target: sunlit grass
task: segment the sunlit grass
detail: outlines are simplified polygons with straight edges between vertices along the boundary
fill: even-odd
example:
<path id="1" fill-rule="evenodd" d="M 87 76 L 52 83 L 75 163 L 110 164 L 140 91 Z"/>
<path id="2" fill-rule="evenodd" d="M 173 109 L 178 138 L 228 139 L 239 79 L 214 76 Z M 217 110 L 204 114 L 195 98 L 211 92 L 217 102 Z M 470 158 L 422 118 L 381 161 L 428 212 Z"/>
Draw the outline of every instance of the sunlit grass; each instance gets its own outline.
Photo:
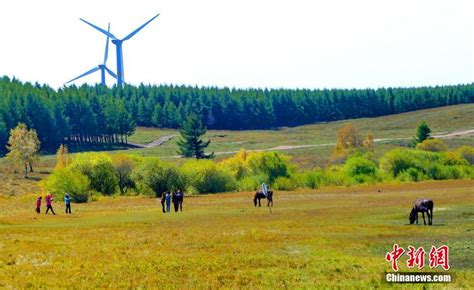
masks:
<path id="1" fill-rule="evenodd" d="M 273 214 L 266 208 L 253 208 L 251 192 L 186 197 L 183 213 L 162 214 L 157 200 L 143 197 L 126 197 L 102 198 L 89 204 L 73 204 L 73 215 L 62 214 L 64 206 L 58 201 L 55 205 L 58 216 L 34 214 L 34 195 L 0 197 L 0 288 L 46 287 L 147 287 L 167 288 L 172 287 L 197 288 L 217 287 L 312 288 L 350 288 L 387 287 L 381 275 L 390 268 L 384 257 L 395 241 L 405 247 L 409 245 L 424 246 L 447 244 L 450 248 L 451 273 L 455 273 L 455 281 L 448 286 L 468 288 L 474 284 L 474 263 L 472 257 L 474 218 L 474 181 L 446 181 L 396 185 L 361 186 L 346 188 L 325 188 L 316 191 L 276 192 Z M 435 202 L 434 223 L 432 227 L 406 225 L 409 208 L 416 197 L 431 197 Z M 423 284 L 411 285 L 422 289 Z"/>

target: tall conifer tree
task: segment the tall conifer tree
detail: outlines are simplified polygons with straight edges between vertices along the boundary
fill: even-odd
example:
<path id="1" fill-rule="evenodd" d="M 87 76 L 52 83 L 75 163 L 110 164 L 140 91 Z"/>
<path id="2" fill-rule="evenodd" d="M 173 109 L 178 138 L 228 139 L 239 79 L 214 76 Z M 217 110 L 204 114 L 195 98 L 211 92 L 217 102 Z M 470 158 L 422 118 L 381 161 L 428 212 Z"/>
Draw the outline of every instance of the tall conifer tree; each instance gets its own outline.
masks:
<path id="1" fill-rule="evenodd" d="M 210 144 L 211 140 L 203 141 L 200 137 L 205 134 L 207 130 L 205 126 L 203 126 L 202 122 L 195 114 L 191 114 L 188 118 L 183 124 L 180 130 L 181 138 L 177 143 L 179 147 L 178 154 L 186 158 L 193 157 L 197 159 L 212 158 L 214 157 L 214 153 L 207 155 L 204 152 L 205 148 Z"/>

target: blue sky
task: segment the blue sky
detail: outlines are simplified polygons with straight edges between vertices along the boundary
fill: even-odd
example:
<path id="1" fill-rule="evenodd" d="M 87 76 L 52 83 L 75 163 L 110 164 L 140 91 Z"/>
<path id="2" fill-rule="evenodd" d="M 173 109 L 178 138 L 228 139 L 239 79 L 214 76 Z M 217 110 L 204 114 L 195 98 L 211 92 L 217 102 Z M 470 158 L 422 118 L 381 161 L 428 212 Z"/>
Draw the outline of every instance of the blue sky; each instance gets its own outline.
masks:
<path id="1" fill-rule="evenodd" d="M 212 0 L 188 1 L 112 1 L 108 0 L 90 1 L 17 0 L 3 2 L 0 11 L 0 28 L 2 39 L 0 47 L 0 75 L 15 76 L 24 81 L 46 83 L 56 88 L 61 86 L 68 80 L 90 69 L 102 61 L 106 37 L 79 21 L 80 17 L 105 28 L 111 22 L 111 32 L 119 37 L 123 37 L 157 13 L 161 14 L 157 19 L 124 44 L 125 81 L 129 83 L 176 84 L 207 86 L 289 88 L 354 88 L 398 86 L 414 86 L 471 83 L 474 78 L 474 22 L 472 1 L 435 1 L 415 0 L 383 1 L 379 0 L 335 1 L 255 1 L 246 0 L 234 1 Z M 99 73 L 83 78 L 75 84 L 100 82 Z M 108 66 L 115 71 L 115 50 L 111 44 Z M 108 78 L 108 85 L 114 81 Z"/>

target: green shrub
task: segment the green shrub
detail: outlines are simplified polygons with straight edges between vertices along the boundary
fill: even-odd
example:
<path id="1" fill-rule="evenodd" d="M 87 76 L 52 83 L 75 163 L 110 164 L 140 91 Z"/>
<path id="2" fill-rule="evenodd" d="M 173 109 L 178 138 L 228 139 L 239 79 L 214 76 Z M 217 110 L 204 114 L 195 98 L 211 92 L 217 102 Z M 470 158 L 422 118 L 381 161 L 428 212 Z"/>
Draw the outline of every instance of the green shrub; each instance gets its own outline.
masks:
<path id="1" fill-rule="evenodd" d="M 257 153 L 250 154 L 247 158 L 248 165 L 252 174 L 264 174 L 268 177 L 264 182 L 271 184 L 276 178 L 281 177 L 289 177 L 290 173 L 290 167 L 288 163 L 289 158 L 276 152 L 259 152 Z"/>
<path id="2" fill-rule="evenodd" d="M 329 167 L 324 169 L 318 170 L 314 173 L 317 179 L 319 179 L 319 184 L 323 186 L 330 186 L 334 185 L 336 186 L 349 185 L 353 183 L 351 181 L 344 172 L 341 166 L 331 166 Z"/>
<path id="3" fill-rule="evenodd" d="M 68 167 L 73 171 L 79 171 L 90 179 L 90 188 L 104 195 L 113 195 L 117 190 L 118 186 L 118 182 L 115 170 L 112 164 L 112 161 L 109 155 L 102 153 L 85 153 L 77 155 Z"/>
<path id="4" fill-rule="evenodd" d="M 153 195 L 157 197 L 161 196 L 162 193 L 166 191 L 174 191 L 178 189 L 184 190 L 187 186 L 187 180 L 184 175 L 179 171 L 177 167 L 171 164 L 165 163 L 156 158 L 146 158 L 143 162 L 132 171 L 131 177 L 140 192 L 147 195 Z"/>
<path id="5" fill-rule="evenodd" d="M 374 176 L 376 173 L 377 169 L 377 165 L 372 161 L 365 158 L 361 156 L 353 156 L 348 159 L 344 165 L 344 170 L 346 174 L 352 177 L 355 177 L 361 175 L 365 175 Z"/>
<path id="6" fill-rule="evenodd" d="M 390 151 L 384 154 L 380 161 L 380 168 L 384 171 L 391 174 L 392 176 L 397 177 L 400 173 L 409 169 L 409 168 L 413 168 L 424 173 L 425 173 L 430 164 L 437 163 L 441 157 L 439 153 L 428 152 L 419 150 L 413 150 L 401 148 L 397 148 Z"/>
<path id="7" fill-rule="evenodd" d="M 114 168 L 117 179 L 117 184 L 119 188 L 121 194 L 125 193 L 130 189 L 136 188 L 131 176 L 134 168 L 140 163 L 140 158 L 134 156 L 123 154 L 116 154 L 112 156 L 112 164 Z"/>
<path id="8" fill-rule="evenodd" d="M 289 191 L 294 190 L 300 187 L 300 182 L 296 176 L 291 176 L 293 177 L 279 177 L 275 179 L 271 187 L 272 189 L 279 190 L 285 190 Z"/>
<path id="9" fill-rule="evenodd" d="M 237 185 L 237 189 L 243 191 L 253 191 L 259 189 L 262 183 L 267 179 L 266 175 L 255 175 L 243 177 L 242 179 L 238 180 Z"/>
<path id="10" fill-rule="evenodd" d="M 397 177 L 398 180 L 406 182 L 415 182 L 422 181 L 424 178 L 424 173 L 419 170 L 413 167 L 411 167 L 399 173 Z"/>
<path id="11" fill-rule="evenodd" d="M 313 171 L 308 171 L 304 173 L 303 178 L 303 182 L 306 188 L 307 187 L 313 189 L 315 189 L 319 187 L 321 183 L 320 173 L 319 170 L 311 170 Z"/>
<path id="12" fill-rule="evenodd" d="M 71 198 L 72 198 L 73 202 L 87 202 L 90 196 L 89 188 L 90 184 L 90 181 L 87 176 L 78 171 L 73 172 L 68 168 L 63 167 L 54 170 L 45 180 L 41 182 L 41 186 L 45 188 L 48 191 L 61 198 L 62 199 L 64 197 L 65 193 L 69 193 Z"/>
<path id="13" fill-rule="evenodd" d="M 199 193 L 212 193 L 223 192 L 233 190 L 236 188 L 236 182 L 230 170 L 210 160 L 193 160 L 185 163 L 182 168 L 183 172 L 190 182 L 190 185 Z"/>
<path id="14" fill-rule="evenodd" d="M 474 167 L 472 166 L 458 166 L 457 168 L 460 170 L 461 174 L 461 178 L 466 179 L 474 179 Z"/>

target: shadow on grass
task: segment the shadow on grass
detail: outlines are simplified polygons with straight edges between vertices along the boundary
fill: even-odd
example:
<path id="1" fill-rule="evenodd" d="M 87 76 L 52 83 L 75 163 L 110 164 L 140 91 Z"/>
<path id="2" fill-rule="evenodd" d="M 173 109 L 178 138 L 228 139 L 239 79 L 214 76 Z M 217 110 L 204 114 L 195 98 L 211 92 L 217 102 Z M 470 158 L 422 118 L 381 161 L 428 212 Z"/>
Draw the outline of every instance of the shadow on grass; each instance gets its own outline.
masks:
<path id="1" fill-rule="evenodd" d="M 111 151 L 124 150 L 142 148 L 142 147 L 130 144 L 120 143 L 116 143 L 114 144 L 67 144 L 69 152 L 72 153 L 90 152 Z M 44 153 L 49 154 L 56 154 L 56 150 L 45 150 Z"/>
<path id="2" fill-rule="evenodd" d="M 444 223 L 433 223 L 432 225 L 416 224 L 411 224 L 407 223 L 403 225 L 408 226 L 414 226 L 433 227 L 446 226 L 446 224 Z"/>

